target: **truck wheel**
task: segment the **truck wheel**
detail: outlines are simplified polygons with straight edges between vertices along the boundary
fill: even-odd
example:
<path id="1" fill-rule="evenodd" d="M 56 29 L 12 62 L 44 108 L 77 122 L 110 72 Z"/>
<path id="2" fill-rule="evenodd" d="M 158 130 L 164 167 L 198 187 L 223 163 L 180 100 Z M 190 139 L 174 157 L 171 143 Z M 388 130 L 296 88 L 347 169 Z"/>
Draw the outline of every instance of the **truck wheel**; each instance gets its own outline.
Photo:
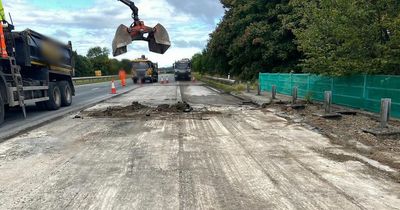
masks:
<path id="1" fill-rule="evenodd" d="M 138 83 L 138 79 L 136 78 L 134 78 L 133 81 L 134 84 L 137 84 Z"/>
<path id="2" fill-rule="evenodd" d="M 61 105 L 64 106 L 70 106 L 72 103 L 72 92 L 70 84 L 66 81 L 61 81 L 58 83 L 59 89 L 60 87 L 61 99 Z"/>
<path id="3" fill-rule="evenodd" d="M 4 122 L 5 114 L 5 105 L 1 95 L 0 96 L 0 125 Z"/>
<path id="4" fill-rule="evenodd" d="M 49 99 L 50 100 L 46 102 L 46 105 L 49 110 L 58 110 L 61 106 L 61 93 L 60 89 L 56 83 L 52 82 L 50 82 L 49 87 L 48 93 Z"/>

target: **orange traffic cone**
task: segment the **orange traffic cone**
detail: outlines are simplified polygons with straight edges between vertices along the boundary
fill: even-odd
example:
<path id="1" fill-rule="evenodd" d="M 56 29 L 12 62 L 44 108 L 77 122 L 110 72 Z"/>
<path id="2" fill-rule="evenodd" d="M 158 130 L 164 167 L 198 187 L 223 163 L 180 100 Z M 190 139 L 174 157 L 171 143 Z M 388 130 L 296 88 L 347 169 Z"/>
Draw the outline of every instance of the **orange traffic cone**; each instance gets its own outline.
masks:
<path id="1" fill-rule="evenodd" d="M 195 83 L 196 81 L 195 77 L 192 78 L 192 83 Z"/>
<path id="2" fill-rule="evenodd" d="M 117 90 L 115 86 L 114 80 L 112 80 L 111 87 L 111 94 L 117 94 Z"/>
<path id="3" fill-rule="evenodd" d="M 162 75 L 161 80 L 161 84 L 164 84 L 164 77 Z"/>
<path id="4" fill-rule="evenodd" d="M 166 78 L 166 82 L 168 85 L 169 81 L 169 77 Z"/>

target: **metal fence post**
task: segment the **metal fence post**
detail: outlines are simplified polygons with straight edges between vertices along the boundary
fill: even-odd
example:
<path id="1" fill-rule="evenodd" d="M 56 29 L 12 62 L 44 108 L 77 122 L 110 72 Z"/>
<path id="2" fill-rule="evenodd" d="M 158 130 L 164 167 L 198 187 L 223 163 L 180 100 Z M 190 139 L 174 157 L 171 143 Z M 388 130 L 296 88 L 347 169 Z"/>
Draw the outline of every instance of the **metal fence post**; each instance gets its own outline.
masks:
<path id="1" fill-rule="evenodd" d="M 250 93 L 250 82 L 248 82 L 246 83 L 247 89 L 247 93 Z"/>
<path id="2" fill-rule="evenodd" d="M 367 75 L 365 74 L 363 78 L 364 78 L 363 89 L 363 93 L 362 98 L 363 104 L 362 102 L 363 106 L 362 109 L 366 110 L 364 109 L 366 109 L 367 93 Z"/>
<path id="3" fill-rule="evenodd" d="M 325 91 L 324 96 L 324 104 L 325 114 L 327 114 L 331 113 L 332 97 L 332 91 Z"/>
<path id="4" fill-rule="evenodd" d="M 292 103 L 293 105 L 296 104 L 298 96 L 298 88 L 296 87 L 294 87 L 292 91 Z"/>
<path id="5" fill-rule="evenodd" d="M 290 73 L 290 89 L 293 89 L 293 75 L 294 74 Z"/>
<path id="6" fill-rule="evenodd" d="M 381 100 L 381 127 L 382 129 L 387 128 L 388 121 L 390 120 L 391 103 L 391 99 L 386 99 L 388 98 Z"/>
<path id="7" fill-rule="evenodd" d="M 272 85 L 271 92 L 271 96 L 272 100 L 276 99 L 277 88 L 276 85 Z"/>
<path id="8" fill-rule="evenodd" d="M 258 90 L 257 95 L 260 96 L 261 94 L 261 87 L 260 83 L 258 83 L 257 88 L 258 89 L 257 92 Z"/>

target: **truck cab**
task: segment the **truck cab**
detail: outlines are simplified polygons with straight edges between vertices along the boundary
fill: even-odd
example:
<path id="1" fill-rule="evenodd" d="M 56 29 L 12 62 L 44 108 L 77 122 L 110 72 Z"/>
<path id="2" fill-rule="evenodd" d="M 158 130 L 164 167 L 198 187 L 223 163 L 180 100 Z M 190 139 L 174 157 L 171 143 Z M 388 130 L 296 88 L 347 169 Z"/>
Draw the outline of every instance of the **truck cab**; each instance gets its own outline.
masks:
<path id="1" fill-rule="evenodd" d="M 191 79 L 191 63 L 190 59 L 182 59 L 182 60 L 175 62 L 173 66 L 175 75 L 175 79 L 176 81 L 183 80 L 190 81 Z"/>

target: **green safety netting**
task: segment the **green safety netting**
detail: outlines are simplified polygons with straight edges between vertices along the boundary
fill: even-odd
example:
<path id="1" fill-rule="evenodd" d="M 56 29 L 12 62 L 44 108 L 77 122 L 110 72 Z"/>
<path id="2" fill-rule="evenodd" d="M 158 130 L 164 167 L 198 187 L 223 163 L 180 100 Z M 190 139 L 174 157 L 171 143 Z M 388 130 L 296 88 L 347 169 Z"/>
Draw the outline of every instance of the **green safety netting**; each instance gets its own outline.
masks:
<path id="1" fill-rule="evenodd" d="M 392 115 L 395 117 L 400 118 L 400 76 L 378 75 L 361 75 L 345 77 L 327 77 L 308 74 L 280 74 L 260 73 L 259 80 L 260 86 L 262 91 L 271 91 L 272 86 L 276 85 L 278 94 L 291 95 L 293 87 L 298 87 L 298 97 L 303 98 L 308 97 L 314 100 L 323 101 L 325 91 L 332 91 L 334 104 L 342 105 L 378 113 L 380 112 L 380 104 L 382 98 L 392 98 Z"/>

